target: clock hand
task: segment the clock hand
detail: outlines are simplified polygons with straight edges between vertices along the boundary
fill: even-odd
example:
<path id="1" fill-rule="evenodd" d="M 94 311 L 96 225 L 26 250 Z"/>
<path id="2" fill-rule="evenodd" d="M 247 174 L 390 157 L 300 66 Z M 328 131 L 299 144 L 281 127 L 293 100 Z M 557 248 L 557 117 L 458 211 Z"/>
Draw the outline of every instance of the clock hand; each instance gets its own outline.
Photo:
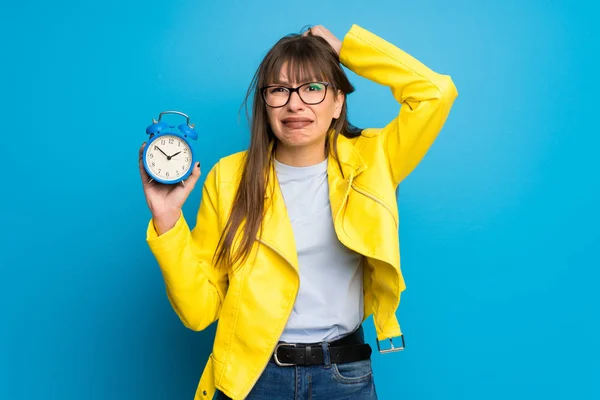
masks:
<path id="1" fill-rule="evenodd" d="M 181 151 L 178 152 L 170 156 L 172 158 L 181 153 Z"/>
<path id="2" fill-rule="evenodd" d="M 159 150 L 159 151 L 167 157 L 167 160 L 170 160 L 171 158 L 171 157 L 167 155 L 164 151 L 157 146 L 155 144 L 155 149 Z"/>

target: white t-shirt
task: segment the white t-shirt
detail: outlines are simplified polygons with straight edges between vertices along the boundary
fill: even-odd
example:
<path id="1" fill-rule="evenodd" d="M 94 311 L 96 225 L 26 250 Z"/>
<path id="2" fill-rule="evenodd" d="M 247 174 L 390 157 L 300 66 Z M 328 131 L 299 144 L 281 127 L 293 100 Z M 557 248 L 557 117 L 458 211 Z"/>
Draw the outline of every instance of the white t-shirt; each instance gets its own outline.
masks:
<path id="1" fill-rule="evenodd" d="M 300 287 L 293 310 L 280 340 L 291 343 L 309 343 L 333 340 L 355 330 L 361 324 L 363 316 L 363 274 L 360 255 L 346 248 L 338 239 L 334 230 L 333 219 L 329 199 L 329 189 L 327 175 L 327 160 L 315 165 L 304 167 L 295 167 L 283 164 L 275 160 L 275 168 L 294 234 L 299 263 Z"/>

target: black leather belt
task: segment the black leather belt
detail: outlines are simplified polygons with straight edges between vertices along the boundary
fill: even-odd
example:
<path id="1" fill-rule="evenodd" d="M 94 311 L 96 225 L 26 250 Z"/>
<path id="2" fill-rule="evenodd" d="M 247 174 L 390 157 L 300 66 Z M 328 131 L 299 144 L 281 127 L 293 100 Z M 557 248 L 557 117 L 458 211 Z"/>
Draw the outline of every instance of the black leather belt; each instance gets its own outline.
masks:
<path id="1" fill-rule="evenodd" d="M 280 342 L 277 346 L 270 360 L 280 366 L 309 365 L 320 365 L 324 364 L 324 356 L 321 343 L 313 343 L 309 344 L 301 343 L 299 344 Z M 369 359 L 372 352 L 370 345 L 365 343 L 362 327 L 345 337 L 329 343 L 330 363 L 345 363 Z"/>

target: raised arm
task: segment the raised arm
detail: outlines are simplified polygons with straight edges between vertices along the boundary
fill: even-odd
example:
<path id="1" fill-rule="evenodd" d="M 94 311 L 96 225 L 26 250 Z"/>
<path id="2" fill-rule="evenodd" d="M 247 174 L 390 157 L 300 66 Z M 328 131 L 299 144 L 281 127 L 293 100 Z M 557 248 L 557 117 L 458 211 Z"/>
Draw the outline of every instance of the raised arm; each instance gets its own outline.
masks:
<path id="1" fill-rule="evenodd" d="M 226 271 L 215 268 L 211 262 L 220 234 L 218 216 L 217 166 L 208 173 L 203 187 L 201 204 L 197 214 L 196 227 L 191 232 L 182 214 L 173 228 L 161 235 L 158 235 L 151 220 L 147 229 L 147 242 L 159 265 L 165 282 L 168 299 L 177 314 L 185 326 L 196 331 L 202 330 L 218 319 L 222 303 L 228 287 L 228 276 Z"/>
<path id="2" fill-rule="evenodd" d="M 401 105 L 399 115 L 378 133 L 382 138 L 382 143 L 386 152 L 389 167 L 396 185 L 409 175 L 425 155 L 445 123 L 452 105 L 458 94 L 455 85 L 449 76 L 436 73 L 404 51 L 357 25 L 353 25 L 343 40 L 340 52 L 340 62 L 354 72 L 361 76 L 390 88 L 394 97 Z"/>

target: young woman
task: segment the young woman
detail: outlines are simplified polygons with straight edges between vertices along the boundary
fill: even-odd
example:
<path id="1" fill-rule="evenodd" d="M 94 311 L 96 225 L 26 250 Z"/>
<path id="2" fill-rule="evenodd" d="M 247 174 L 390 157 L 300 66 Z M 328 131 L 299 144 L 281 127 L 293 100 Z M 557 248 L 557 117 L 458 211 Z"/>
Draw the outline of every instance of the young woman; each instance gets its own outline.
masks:
<path id="1" fill-rule="evenodd" d="M 250 149 L 221 159 L 207 174 L 194 230 L 190 230 L 181 210 L 201 173 L 198 164 L 185 185 L 165 186 L 150 181 L 140 163 L 140 170 L 145 194 L 152 217 L 147 229 L 147 241 L 163 273 L 168 299 L 185 326 L 198 332 L 218 320 L 214 346 L 197 388 L 195 399 L 223 398 L 261 400 L 328 398 L 333 399 L 377 399 L 370 361 L 371 347 L 365 343 L 361 323 L 372 314 L 378 341 L 393 338 L 404 342 L 395 313 L 405 286 L 400 267 L 396 187 L 418 165 L 443 126 L 458 92 L 449 76 L 435 73 L 410 55 L 359 26 L 353 25 L 342 41 L 322 26 L 314 27 L 300 35 L 286 36 L 273 46 L 260 65 L 248 93 L 253 95 Z M 348 123 L 346 96 L 354 91 L 341 65 L 368 79 L 389 87 L 401 106 L 399 114 L 385 127 L 359 130 Z"/>

